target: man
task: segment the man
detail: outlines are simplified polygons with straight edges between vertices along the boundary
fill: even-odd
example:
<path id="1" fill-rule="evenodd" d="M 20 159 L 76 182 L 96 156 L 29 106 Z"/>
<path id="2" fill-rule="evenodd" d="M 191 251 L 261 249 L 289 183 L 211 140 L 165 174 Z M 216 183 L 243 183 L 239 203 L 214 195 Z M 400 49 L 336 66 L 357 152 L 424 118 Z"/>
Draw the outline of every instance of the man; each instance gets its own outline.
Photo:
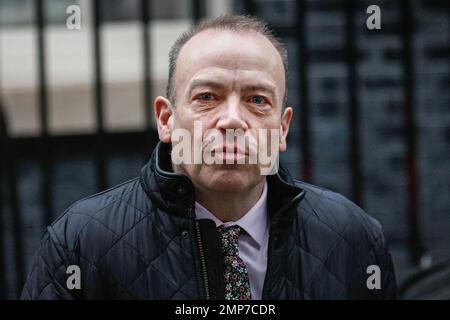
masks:
<path id="1" fill-rule="evenodd" d="M 255 145 L 268 138 L 278 151 L 284 151 L 293 109 L 286 106 L 286 52 L 281 42 L 271 34 L 264 23 L 253 18 L 241 16 L 224 16 L 200 24 L 177 40 L 170 53 L 170 66 L 166 97 L 156 97 L 154 107 L 160 141 L 139 177 L 109 190 L 77 202 L 47 228 L 21 296 L 26 299 L 385 299 L 395 298 L 395 280 L 393 268 L 380 225 L 349 200 L 333 192 L 292 179 L 281 166 L 278 171 L 274 160 L 270 164 L 276 174 L 264 175 L 262 163 L 238 163 L 239 159 L 249 160 Z M 223 139 L 230 131 L 245 133 L 249 141 L 244 148 L 233 141 Z M 197 143 L 217 162 L 206 162 L 204 152 L 198 157 L 194 147 Z M 270 152 L 271 160 L 277 156 Z"/>

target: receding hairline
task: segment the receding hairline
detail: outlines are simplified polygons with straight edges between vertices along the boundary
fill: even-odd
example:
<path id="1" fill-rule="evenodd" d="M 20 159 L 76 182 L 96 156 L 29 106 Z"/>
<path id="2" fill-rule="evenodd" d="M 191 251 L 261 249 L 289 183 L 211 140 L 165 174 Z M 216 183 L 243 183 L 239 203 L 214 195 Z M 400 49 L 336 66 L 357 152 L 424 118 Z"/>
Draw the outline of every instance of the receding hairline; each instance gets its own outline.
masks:
<path id="1" fill-rule="evenodd" d="M 177 66 L 183 51 L 189 42 L 196 40 L 194 39 L 206 34 L 204 33 L 231 33 L 229 34 L 245 37 L 249 37 L 254 40 L 253 35 L 263 40 L 272 47 L 273 50 L 279 60 L 278 62 L 281 64 L 283 77 L 285 82 L 287 81 L 286 76 L 286 72 L 283 60 L 278 51 L 272 43 L 262 34 L 254 30 L 237 30 L 237 31 L 226 29 L 214 28 L 210 28 L 201 31 L 192 36 L 189 40 L 185 42 L 178 53 L 177 60 Z M 176 76 L 178 67 L 174 70 L 173 79 L 176 79 Z M 175 90 L 175 85 L 172 89 Z"/>
<path id="2" fill-rule="evenodd" d="M 245 29 L 235 29 L 237 30 L 232 29 L 216 27 L 212 27 L 210 28 L 204 29 L 196 33 L 191 37 L 181 46 L 177 56 L 177 61 L 183 49 L 190 42 L 194 39 L 206 33 L 227 33 L 244 37 L 251 37 L 255 36 L 263 40 L 272 47 L 275 53 L 276 52 L 279 59 L 283 67 L 283 72 L 286 72 L 284 63 L 283 58 L 279 51 L 273 43 L 263 34 L 255 30 L 251 29 L 243 30 Z"/>

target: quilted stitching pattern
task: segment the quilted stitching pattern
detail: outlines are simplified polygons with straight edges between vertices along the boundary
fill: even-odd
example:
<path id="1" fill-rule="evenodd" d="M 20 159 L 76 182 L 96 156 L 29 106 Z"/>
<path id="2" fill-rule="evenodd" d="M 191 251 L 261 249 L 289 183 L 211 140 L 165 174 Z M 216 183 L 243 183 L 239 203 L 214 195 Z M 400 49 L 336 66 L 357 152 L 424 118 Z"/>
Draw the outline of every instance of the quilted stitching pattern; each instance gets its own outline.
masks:
<path id="1" fill-rule="evenodd" d="M 22 294 L 23 299 L 73 299 L 77 298 L 116 299 L 198 299 L 200 295 L 200 284 L 195 267 L 198 263 L 193 238 L 189 231 L 190 219 L 184 216 L 168 214 L 160 208 L 166 200 L 162 195 L 163 189 L 177 187 L 175 181 L 163 181 L 164 177 L 158 173 L 161 184 L 156 183 L 151 190 L 143 189 L 141 182 L 145 185 L 149 182 L 135 179 L 109 190 L 77 202 L 57 219 L 44 233 Z M 271 279 L 268 295 L 268 299 L 345 299 L 358 297 L 375 298 L 395 297 L 395 277 L 380 225 L 354 204 L 341 195 L 301 182 L 295 181 L 296 185 L 306 191 L 305 198 L 297 205 L 291 232 L 273 259 L 275 264 L 274 271 L 266 277 Z M 365 267 L 371 264 L 378 264 L 384 273 L 384 289 L 378 292 L 369 292 L 364 288 L 366 276 Z M 71 264 L 79 264 L 82 271 L 82 292 L 67 291 L 65 284 L 67 278 L 66 267 Z M 178 212 L 184 208 L 173 204 L 166 204 Z"/>
<path id="2" fill-rule="evenodd" d="M 65 267 L 70 263 L 63 257 L 76 256 L 80 261 L 82 273 L 86 272 L 86 279 L 102 278 L 117 287 L 116 298 L 166 298 L 177 297 L 192 298 L 192 281 L 194 277 L 194 270 L 190 268 L 184 268 L 185 273 L 175 278 L 168 276 L 167 267 L 172 264 L 177 268 L 185 261 L 193 259 L 192 253 L 189 249 L 191 245 L 186 245 L 186 240 L 181 240 L 180 232 L 175 229 L 169 229 L 158 220 L 157 215 L 163 214 L 168 217 L 166 213 L 159 212 L 154 208 L 147 214 L 137 207 L 132 205 L 126 200 L 116 197 L 123 185 L 109 192 L 98 195 L 106 203 L 95 211 L 81 212 L 78 203 L 68 210 L 51 228 L 58 231 L 70 228 L 70 220 L 74 215 L 83 216 L 84 223 L 76 230 L 70 230 L 80 242 L 83 251 L 79 253 L 60 244 L 66 242 L 58 238 L 52 238 L 47 232 L 42 241 L 45 246 L 41 246 L 28 277 L 31 280 L 37 273 L 42 274 L 42 269 L 46 269 L 49 275 L 55 274 L 55 280 L 49 278 L 37 288 L 30 289 L 29 284 L 24 287 L 24 296 L 32 297 L 37 299 L 49 296 L 48 290 L 56 285 L 65 289 Z M 163 289 L 164 295 L 147 297 L 137 294 L 132 289 L 136 286 L 136 282 L 145 278 L 151 279 L 149 287 L 156 285 Z M 119 215 L 124 219 L 135 221 L 119 234 L 117 227 L 120 223 Z M 139 246 L 147 235 L 151 239 L 158 239 L 159 244 L 149 247 Z M 137 180 L 130 182 L 136 185 L 121 196 L 125 196 L 140 189 Z M 55 255 L 59 256 L 50 263 L 44 260 Z M 118 216 L 113 219 L 106 219 L 110 215 Z M 89 289 L 89 285 L 86 280 L 83 284 Z M 91 276 L 92 272 L 97 272 L 98 276 Z M 91 197 L 85 201 L 97 200 Z M 181 223 L 170 222 L 176 226 Z M 80 202 L 84 208 L 86 203 Z M 62 232 L 54 232 L 60 236 Z M 140 190 L 141 196 L 145 194 Z"/>
<path id="3" fill-rule="evenodd" d="M 382 231 L 377 222 L 369 217 L 355 205 L 340 195 L 325 190 L 309 188 L 298 182 L 304 188 L 308 190 L 309 195 L 299 207 L 300 213 L 291 238 L 295 249 L 290 251 L 287 266 L 299 266 L 302 259 L 303 270 L 287 269 L 283 276 L 288 290 L 296 292 L 296 298 L 302 297 L 307 299 L 347 297 L 352 284 L 352 280 L 367 277 L 361 272 L 366 270 L 362 266 L 378 263 L 375 251 L 376 245 L 382 238 Z M 319 288 L 327 283 L 329 288 L 334 288 L 329 297 L 326 292 L 316 293 L 314 289 Z M 331 204 L 340 204 L 341 210 Z M 319 253 L 314 249 L 316 245 L 320 248 Z M 368 241 L 358 241 L 354 239 L 368 239 Z M 311 199 L 311 195 L 315 195 L 316 199 Z M 348 264 L 355 265 L 349 269 Z M 385 268 L 386 273 L 392 271 Z M 355 274 L 356 269 L 361 273 Z M 340 260 L 344 254 L 344 261 Z M 336 216 L 329 215 L 333 212 Z M 366 283 L 361 281 L 361 286 Z M 323 236 L 318 238 L 317 234 Z"/>

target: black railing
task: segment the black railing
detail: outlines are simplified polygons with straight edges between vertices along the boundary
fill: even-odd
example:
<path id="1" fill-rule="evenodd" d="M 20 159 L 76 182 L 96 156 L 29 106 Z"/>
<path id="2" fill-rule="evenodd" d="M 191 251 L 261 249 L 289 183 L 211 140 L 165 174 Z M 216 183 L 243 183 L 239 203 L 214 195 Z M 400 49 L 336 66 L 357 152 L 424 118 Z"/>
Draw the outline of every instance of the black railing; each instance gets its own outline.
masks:
<path id="1" fill-rule="evenodd" d="M 102 47 L 100 31 L 101 23 L 101 0 L 91 0 L 92 5 L 91 7 L 93 22 L 92 24 L 94 56 L 93 58 L 94 62 L 94 84 L 95 104 L 96 140 L 97 144 L 95 149 L 96 161 L 97 183 L 97 188 L 100 190 L 107 188 L 106 162 L 107 152 L 107 146 L 105 145 L 104 114 L 104 92 L 102 62 Z"/>
<path id="2" fill-rule="evenodd" d="M 149 131 L 152 127 L 151 118 L 152 120 L 152 101 L 151 78 L 151 62 L 150 39 L 149 25 L 150 19 L 150 5 L 149 1 L 145 0 L 141 0 L 141 13 L 142 33 L 143 55 L 143 91 L 143 99 L 144 103 L 143 107 L 146 118 L 146 126 Z"/>
<path id="3" fill-rule="evenodd" d="M 361 167 L 361 134 L 359 127 L 361 120 L 359 116 L 360 110 L 357 85 L 358 81 L 357 66 L 357 55 L 358 49 L 355 43 L 356 41 L 355 22 L 356 2 L 353 0 L 349 0 L 345 9 L 345 21 L 347 69 L 349 103 L 348 104 L 349 110 L 348 115 L 349 139 L 350 143 L 349 160 L 351 168 L 351 172 L 352 200 L 361 206 L 363 201 L 362 194 L 363 185 Z"/>
<path id="4" fill-rule="evenodd" d="M 408 189 L 408 204 L 407 209 L 409 224 L 409 244 L 411 257 L 411 261 L 415 264 L 419 263 L 424 251 L 423 243 L 420 230 L 419 221 L 420 210 L 418 178 L 417 169 L 417 157 L 416 116 L 414 92 L 414 78 L 415 80 L 413 49 L 412 46 L 412 27 L 414 24 L 413 10 L 411 1 L 406 0 L 402 0 L 402 35 L 403 51 L 404 87 L 405 99 L 404 116 L 405 126 L 404 130 L 406 146 L 405 150 L 406 168 L 406 177 Z"/>
<path id="5" fill-rule="evenodd" d="M 308 35 L 306 31 L 306 5 L 305 1 L 297 1 L 296 15 L 297 13 L 296 38 L 299 55 L 298 69 L 299 87 L 299 91 L 301 95 L 300 104 L 300 111 L 299 124 L 301 135 L 300 134 L 302 153 L 301 152 L 302 173 L 302 179 L 308 182 L 312 181 L 311 141 L 310 128 L 310 119 L 309 86 L 309 79 L 308 75 L 309 67 L 308 59 L 309 55 L 308 46 Z"/>

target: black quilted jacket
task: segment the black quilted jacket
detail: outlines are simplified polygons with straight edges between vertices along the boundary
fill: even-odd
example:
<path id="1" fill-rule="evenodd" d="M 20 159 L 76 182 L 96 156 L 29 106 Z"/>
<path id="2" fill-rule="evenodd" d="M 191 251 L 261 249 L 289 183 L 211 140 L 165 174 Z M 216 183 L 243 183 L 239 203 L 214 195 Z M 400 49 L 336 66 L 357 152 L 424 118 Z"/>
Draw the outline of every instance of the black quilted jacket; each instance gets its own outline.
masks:
<path id="1" fill-rule="evenodd" d="M 153 153 L 150 161 L 142 170 L 140 177 L 103 192 L 79 201 L 62 214 L 44 233 L 22 293 L 22 299 L 224 299 L 223 270 L 219 239 L 212 220 L 195 220 L 193 185 L 187 177 L 170 171 L 169 145 L 159 144 Z M 395 298 L 395 278 L 392 264 L 380 225 L 343 196 L 290 178 L 283 169 L 278 174 L 268 177 L 268 209 L 270 220 L 270 229 L 267 272 L 263 292 L 263 299 L 384 299 Z M 66 272 L 69 265 L 79 265 L 81 272 L 81 289 L 67 289 L 66 282 L 70 274 Z M 380 266 L 381 288 L 369 290 L 366 284 L 368 277 L 367 268 L 370 264 Z"/>

